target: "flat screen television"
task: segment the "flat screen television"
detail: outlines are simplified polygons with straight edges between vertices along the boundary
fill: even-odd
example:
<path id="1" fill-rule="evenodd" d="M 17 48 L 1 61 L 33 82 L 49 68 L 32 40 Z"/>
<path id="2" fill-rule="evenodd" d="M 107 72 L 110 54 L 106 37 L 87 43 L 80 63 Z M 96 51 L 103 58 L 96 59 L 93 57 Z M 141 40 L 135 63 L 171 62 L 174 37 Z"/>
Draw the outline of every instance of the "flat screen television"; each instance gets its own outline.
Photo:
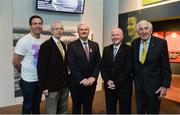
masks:
<path id="1" fill-rule="evenodd" d="M 70 13 L 83 14 L 84 10 L 84 8 L 85 0 L 36 0 L 36 9 L 39 10 L 52 11 L 59 12 Z"/>

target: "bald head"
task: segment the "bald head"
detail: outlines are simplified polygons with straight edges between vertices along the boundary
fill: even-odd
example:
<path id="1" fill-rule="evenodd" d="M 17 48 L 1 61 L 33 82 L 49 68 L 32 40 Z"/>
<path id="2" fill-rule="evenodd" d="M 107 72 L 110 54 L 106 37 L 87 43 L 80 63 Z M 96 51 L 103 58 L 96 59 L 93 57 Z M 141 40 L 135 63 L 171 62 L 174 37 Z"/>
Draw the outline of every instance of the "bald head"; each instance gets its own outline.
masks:
<path id="1" fill-rule="evenodd" d="M 111 39 L 114 45 L 118 45 L 123 39 L 124 35 L 123 36 L 123 31 L 119 28 L 115 28 L 113 29 L 112 30 L 111 35 Z"/>
<path id="2" fill-rule="evenodd" d="M 123 34 L 122 30 L 119 28 L 113 28 L 112 31 L 113 34 L 114 32 Z"/>

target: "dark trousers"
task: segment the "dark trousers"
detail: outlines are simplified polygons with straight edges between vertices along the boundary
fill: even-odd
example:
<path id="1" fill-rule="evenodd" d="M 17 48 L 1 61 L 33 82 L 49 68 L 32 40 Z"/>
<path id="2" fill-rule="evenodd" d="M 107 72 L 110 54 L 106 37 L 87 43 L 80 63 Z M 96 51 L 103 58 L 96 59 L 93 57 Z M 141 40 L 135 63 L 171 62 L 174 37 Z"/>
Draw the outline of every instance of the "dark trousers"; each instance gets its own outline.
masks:
<path id="1" fill-rule="evenodd" d="M 131 114 L 131 102 L 132 92 L 121 92 L 113 90 L 106 89 L 105 92 L 106 106 L 106 110 L 107 114 L 116 114 L 117 112 L 117 103 L 119 100 L 119 110 L 120 112 L 118 113 L 125 114 Z"/>
<path id="2" fill-rule="evenodd" d="M 151 114 L 159 114 L 160 107 L 160 103 L 161 101 L 158 96 L 160 95 L 155 94 L 155 93 L 151 95 L 147 95 L 146 93 L 142 91 L 143 92 L 136 92 L 136 97 L 137 109 L 137 113 L 140 114 L 146 114 L 144 113 Z"/>
<path id="3" fill-rule="evenodd" d="M 75 114 L 80 114 L 81 112 L 81 106 L 83 106 L 83 113 L 86 114 L 91 114 L 92 112 L 92 104 L 95 92 L 96 86 L 95 84 L 91 86 L 88 86 L 86 87 L 81 84 L 76 84 L 78 85 L 73 85 L 70 89 L 73 105 L 71 106 L 73 106 L 72 109 L 72 113 Z"/>
<path id="4" fill-rule="evenodd" d="M 40 112 L 40 108 L 41 96 L 42 94 L 39 87 L 39 83 L 37 82 L 28 82 L 21 79 L 19 84 L 21 88 L 23 96 L 24 101 L 23 99 L 22 115 L 23 114 L 39 114 Z"/>

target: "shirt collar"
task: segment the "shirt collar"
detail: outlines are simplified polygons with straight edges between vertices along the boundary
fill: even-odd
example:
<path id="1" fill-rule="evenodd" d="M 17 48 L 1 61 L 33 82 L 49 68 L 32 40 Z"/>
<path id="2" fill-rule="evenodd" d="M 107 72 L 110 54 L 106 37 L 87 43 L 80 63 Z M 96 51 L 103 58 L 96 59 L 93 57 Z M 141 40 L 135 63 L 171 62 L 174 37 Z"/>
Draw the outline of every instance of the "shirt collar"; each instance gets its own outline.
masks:
<path id="1" fill-rule="evenodd" d="M 85 42 L 87 42 L 88 45 L 88 40 L 86 39 L 85 41 L 80 38 L 79 40 L 80 40 L 82 44 Z"/>
<path id="2" fill-rule="evenodd" d="M 113 45 L 113 48 L 115 48 L 119 49 L 120 45 L 121 47 L 122 42 L 121 42 L 117 45 Z"/>
<path id="3" fill-rule="evenodd" d="M 56 44 L 59 40 L 53 36 L 52 37 Z"/>
<path id="4" fill-rule="evenodd" d="M 146 44 L 149 44 L 150 42 L 151 36 L 146 40 Z M 141 42 L 139 43 L 144 43 L 144 42 L 141 38 Z"/>

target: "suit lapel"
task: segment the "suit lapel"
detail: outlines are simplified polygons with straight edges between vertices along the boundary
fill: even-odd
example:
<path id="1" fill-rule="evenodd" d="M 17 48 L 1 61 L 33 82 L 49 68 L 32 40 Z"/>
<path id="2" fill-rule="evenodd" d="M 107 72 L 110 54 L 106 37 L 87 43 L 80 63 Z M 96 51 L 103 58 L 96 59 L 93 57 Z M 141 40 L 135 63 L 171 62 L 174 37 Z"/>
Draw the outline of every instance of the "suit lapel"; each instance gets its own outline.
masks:
<path id="1" fill-rule="evenodd" d="M 148 50 L 146 57 L 146 58 L 145 62 L 146 64 L 152 55 L 153 53 L 154 43 L 155 45 L 154 41 L 153 36 L 150 40 L 150 42 Z"/>
<path id="2" fill-rule="evenodd" d="M 121 53 L 124 47 L 124 43 L 122 42 L 122 44 L 120 45 L 120 47 L 119 47 L 118 51 L 115 57 L 115 61 L 118 58 L 119 55 L 121 55 Z M 113 54 L 113 50 L 112 50 L 112 54 Z M 112 49 L 114 49 L 112 48 Z M 113 57 L 113 56 L 112 56 Z"/>
<path id="3" fill-rule="evenodd" d="M 113 43 L 110 47 L 109 52 L 107 53 L 110 53 L 106 55 L 110 57 L 110 61 L 111 59 L 113 63 Z"/>
<path id="4" fill-rule="evenodd" d="M 93 46 L 92 42 L 88 40 L 89 50 L 89 63 L 92 58 L 94 52 L 93 47 Z"/>
<path id="5" fill-rule="evenodd" d="M 79 51 L 80 53 L 81 51 L 83 56 L 81 57 L 84 57 L 85 60 L 88 61 L 84 48 L 80 40 L 78 38 L 78 43 L 77 48 Z M 88 42 L 89 47 L 90 49 L 89 40 Z"/>
<path id="6" fill-rule="evenodd" d="M 63 57 L 59 50 L 59 49 L 52 37 L 49 39 L 51 40 L 52 48 L 54 51 L 55 49 L 61 59 L 63 59 Z"/>

